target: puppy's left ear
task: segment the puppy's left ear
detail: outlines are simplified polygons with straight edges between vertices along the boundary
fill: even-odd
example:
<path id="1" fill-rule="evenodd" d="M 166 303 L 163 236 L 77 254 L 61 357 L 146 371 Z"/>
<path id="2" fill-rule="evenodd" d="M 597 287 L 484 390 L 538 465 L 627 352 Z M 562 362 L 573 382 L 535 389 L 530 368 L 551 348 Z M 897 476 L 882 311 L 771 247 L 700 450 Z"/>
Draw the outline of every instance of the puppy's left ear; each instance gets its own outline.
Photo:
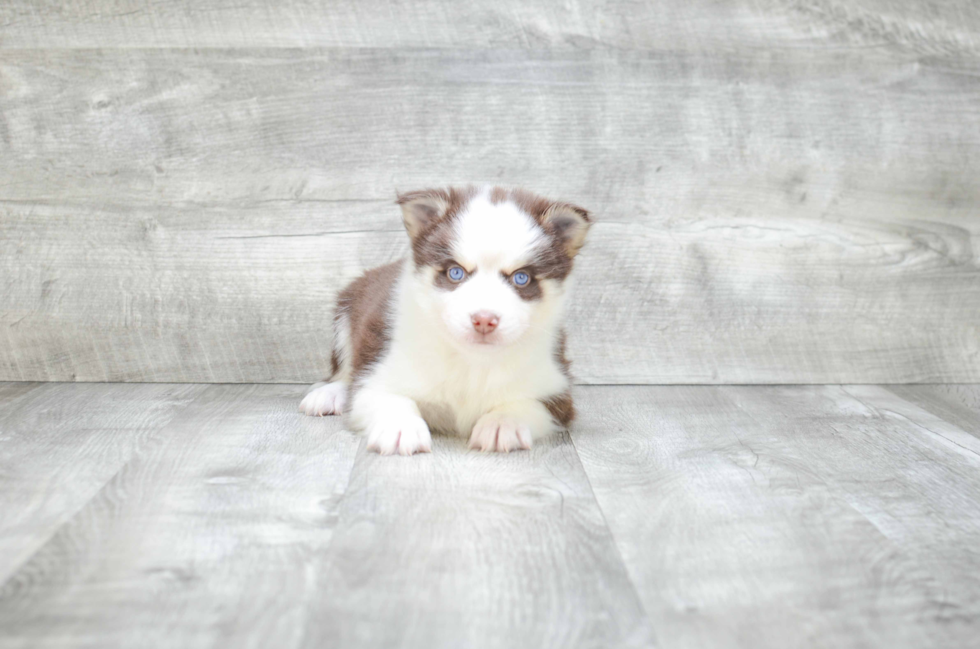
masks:
<path id="1" fill-rule="evenodd" d="M 541 217 L 541 222 L 545 229 L 561 240 L 564 245 L 566 253 L 569 257 L 574 257 L 582 246 L 589 228 L 592 222 L 589 213 L 584 209 L 577 206 L 565 203 L 555 203 L 549 207 Z"/>
<path id="2" fill-rule="evenodd" d="M 430 226 L 445 216 L 450 204 L 450 196 L 447 191 L 440 189 L 426 189 L 398 195 L 396 202 L 401 206 L 404 225 L 410 237 L 414 239 Z"/>

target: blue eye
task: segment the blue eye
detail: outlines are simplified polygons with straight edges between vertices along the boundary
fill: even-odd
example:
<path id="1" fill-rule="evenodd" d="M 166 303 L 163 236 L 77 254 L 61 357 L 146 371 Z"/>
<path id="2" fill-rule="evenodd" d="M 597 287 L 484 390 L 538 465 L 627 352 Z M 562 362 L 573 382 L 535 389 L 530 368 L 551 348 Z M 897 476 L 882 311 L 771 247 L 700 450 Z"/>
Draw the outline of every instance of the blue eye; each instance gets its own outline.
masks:
<path id="1" fill-rule="evenodd" d="M 512 279 L 514 283 L 518 286 L 524 286 L 528 284 L 530 280 L 530 276 L 525 271 L 519 271 L 513 275 Z"/>
<path id="2" fill-rule="evenodd" d="M 453 266 L 449 268 L 447 275 L 451 281 L 457 282 L 462 281 L 466 275 L 466 271 L 459 266 Z"/>

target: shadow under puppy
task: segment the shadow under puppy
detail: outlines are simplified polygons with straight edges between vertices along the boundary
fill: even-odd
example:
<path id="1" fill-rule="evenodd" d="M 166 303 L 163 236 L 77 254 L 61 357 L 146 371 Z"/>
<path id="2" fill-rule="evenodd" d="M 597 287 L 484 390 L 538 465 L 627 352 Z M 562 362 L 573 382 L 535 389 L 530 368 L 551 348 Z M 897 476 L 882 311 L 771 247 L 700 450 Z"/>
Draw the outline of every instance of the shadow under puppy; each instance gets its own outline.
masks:
<path id="1" fill-rule="evenodd" d="M 470 447 L 492 452 L 531 448 L 532 441 L 567 427 L 574 416 L 562 323 L 574 258 L 583 243 L 591 220 L 586 210 L 567 203 L 550 201 L 526 191 L 486 187 L 417 190 L 397 197 L 412 246 L 411 257 L 368 271 L 339 294 L 335 316 L 331 382 L 315 384 L 301 401 L 300 410 L 309 415 L 345 414 L 349 426 L 366 434 L 369 448 L 382 454 L 428 452 L 431 448 L 430 430 L 470 438 Z"/>

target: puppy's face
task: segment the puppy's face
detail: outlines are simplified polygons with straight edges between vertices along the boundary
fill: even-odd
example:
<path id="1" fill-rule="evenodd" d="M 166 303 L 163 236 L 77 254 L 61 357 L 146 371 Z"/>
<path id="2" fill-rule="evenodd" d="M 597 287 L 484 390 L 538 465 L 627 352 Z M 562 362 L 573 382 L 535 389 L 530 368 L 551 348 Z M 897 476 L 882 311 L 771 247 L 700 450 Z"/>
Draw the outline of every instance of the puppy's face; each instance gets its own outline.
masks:
<path id="1" fill-rule="evenodd" d="M 521 339 L 529 330 L 552 329 L 561 310 L 566 281 L 572 269 L 572 261 L 584 241 L 590 222 L 587 211 L 568 204 L 549 201 L 522 190 L 505 190 L 497 188 L 425 190 L 399 196 L 405 224 L 411 238 L 417 285 L 423 287 L 417 299 L 443 324 L 456 344 L 475 349 L 511 344 Z"/>

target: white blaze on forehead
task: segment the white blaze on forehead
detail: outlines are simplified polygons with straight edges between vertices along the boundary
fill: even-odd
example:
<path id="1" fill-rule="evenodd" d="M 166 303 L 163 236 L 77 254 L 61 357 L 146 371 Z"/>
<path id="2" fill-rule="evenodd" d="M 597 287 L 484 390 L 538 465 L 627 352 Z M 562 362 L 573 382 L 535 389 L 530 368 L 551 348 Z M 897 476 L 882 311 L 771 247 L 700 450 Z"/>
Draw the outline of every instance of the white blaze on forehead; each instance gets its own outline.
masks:
<path id="1" fill-rule="evenodd" d="M 487 192 L 483 192 L 472 199 L 456 222 L 453 247 L 457 261 L 471 269 L 475 267 L 488 267 L 509 271 L 515 270 L 529 261 L 538 247 L 544 243 L 545 235 L 533 218 L 509 201 L 493 204 L 489 200 Z"/>

